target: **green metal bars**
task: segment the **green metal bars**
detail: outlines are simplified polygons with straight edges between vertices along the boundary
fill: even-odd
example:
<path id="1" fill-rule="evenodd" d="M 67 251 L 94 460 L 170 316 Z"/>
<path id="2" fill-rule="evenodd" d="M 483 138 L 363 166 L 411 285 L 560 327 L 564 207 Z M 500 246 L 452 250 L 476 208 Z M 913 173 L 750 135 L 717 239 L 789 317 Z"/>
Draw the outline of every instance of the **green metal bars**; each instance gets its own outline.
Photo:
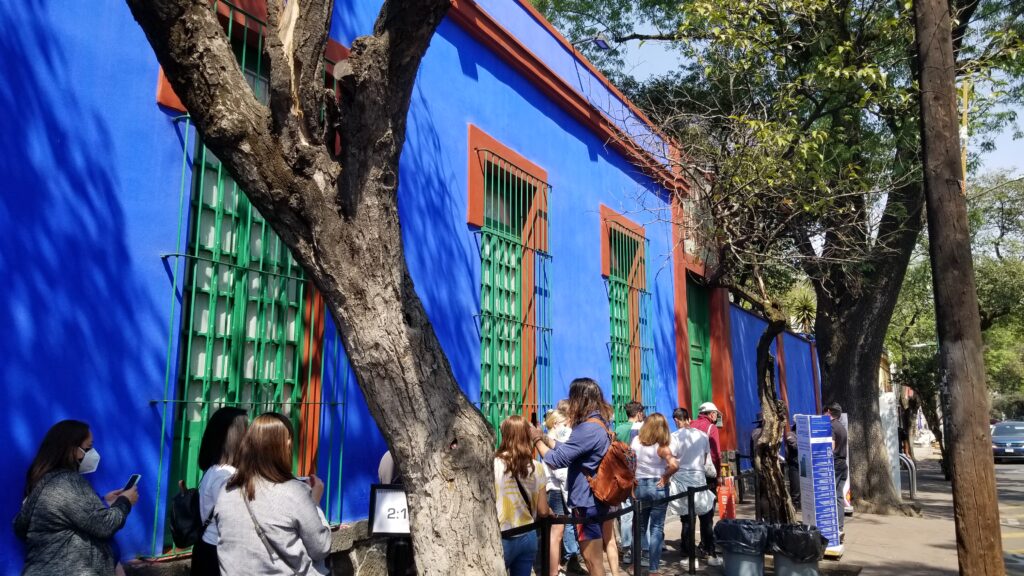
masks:
<path id="1" fill-rule="evenodd" d="M 480 230 L 481 286 L 480 332 L 481 338 L 481 375 L 480 408 L 495 429 L 511 414 L 522 414 L 536 423 L 550 405 L 550 321 L 548 277 L 550 258 L 547 252 L 548 217 L 547 202 L 550 186 L 490 150 L 477 150 L 484 172 L 484 222 Z"/>
<path id="2" fill-rule="evenodd" d="M 607 289 L 609 299 L 610 333 L 609 351 L 612 381 L 612 401 L 616 423 L 624 422 L 626 418 L 624 405 L 634 400 L 651 405 L 648 409 L 653 409 L 654 399 L 651 374 L 653 366 L 652 339 L 650 332 L 650 297 L 646 290 L 646 241 L 644 237 L 614 221 L 607 221 L 608 237 L 603 241 L 607 242 L 609 262 Z"/>
<path id="3" fill-rule="evenodd" d="M 324 352 L 325 315 L 322 299 L 311 289 L 289 251 L 250 202 L 215 155 L 199 143 L 190 148 L 191 129 L 187 115 L 176 119 L 183 132 L 182 188 L 176 251 L 163 256 L 173 273 L 173 280 L 163 418 L 160 483 L 165 480 L 166 429 L 173 423 L 173 443 L 170 447 L 170 475 L 164 498 L 169 502 L 178 479 L 197 486 L 201 473 L 197 466 L 198 448 L 208 419 L 220 406 L 238 406 L 254 415 L 275 410 L 291 418 L 296 437 L 293 461 L 297 473 L 306 474 L 322 465 L 326 486 L 325 503 L 329 520 L 341 521 L 341 459 L 345 427 L 344 406 L 348 382 L 347 360 L 338 338 L 330 339 Z M 265 23 L 227 3 L 217 0 L 211 3 L 229 38 L 242 71 L 258 99 L 266 102 L 268 78 L 262 58 Z M 154 524 L 152 554 L 161 554 L 167 540 L 164 527 Z M 321 461 L 319 454 L 321 447 L 331 452 Z M 178 364 L 176 372 L 171 366 L 176 355 Z M 176 304 L 181 306 L 179 328 Z"/>

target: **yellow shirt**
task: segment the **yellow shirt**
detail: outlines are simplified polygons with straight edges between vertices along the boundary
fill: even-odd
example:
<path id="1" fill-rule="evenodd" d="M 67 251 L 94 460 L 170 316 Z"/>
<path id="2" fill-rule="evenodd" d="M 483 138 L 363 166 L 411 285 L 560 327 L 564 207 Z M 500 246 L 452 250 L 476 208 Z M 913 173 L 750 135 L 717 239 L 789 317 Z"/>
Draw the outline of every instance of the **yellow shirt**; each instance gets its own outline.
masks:
<path id="1" fill-rule="evenodd" d="M 494 470 L 497 512 L 500 530 L 507 530 L 528 524 L 534 521 L 541 499 L 546 497 L 545 487 L 546 479 L 542 466 L 535 460 L 533 473 L 518 481 L 531 499 L 529 509 L 512 475 L 507 473 L 504 461 L 499 458 L 494 458 Z"/>

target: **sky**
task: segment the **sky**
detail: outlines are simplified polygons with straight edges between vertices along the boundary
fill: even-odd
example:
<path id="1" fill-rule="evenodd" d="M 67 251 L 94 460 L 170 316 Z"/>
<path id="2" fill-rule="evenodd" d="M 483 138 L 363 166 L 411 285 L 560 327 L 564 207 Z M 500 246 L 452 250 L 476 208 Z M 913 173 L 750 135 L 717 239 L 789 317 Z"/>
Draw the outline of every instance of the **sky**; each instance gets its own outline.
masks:
<path id="1" fill-rule="evenodd" d="M 653 42 L 642 43 L 631 42 L 625 52 L 625 70 L 632 73 L 638 78 L 645 78 L 665 72 L 679 65 L 680 60 L 677 53 L 667 48 L 667 43 Z M 1024 175 L 1024 140 L 1014 140 L 1012 127 L 1004 130 L 995 140 L 995 150 L 983 154 L 980 174 L 997 170 L 1008 170 Z M 972 151 L 970 141 L 968 147 L 968 155 L 981 153 L 977 148 Z M 1024 125 L 1024 109 L 1018 109 L 1018 116 Z"/>

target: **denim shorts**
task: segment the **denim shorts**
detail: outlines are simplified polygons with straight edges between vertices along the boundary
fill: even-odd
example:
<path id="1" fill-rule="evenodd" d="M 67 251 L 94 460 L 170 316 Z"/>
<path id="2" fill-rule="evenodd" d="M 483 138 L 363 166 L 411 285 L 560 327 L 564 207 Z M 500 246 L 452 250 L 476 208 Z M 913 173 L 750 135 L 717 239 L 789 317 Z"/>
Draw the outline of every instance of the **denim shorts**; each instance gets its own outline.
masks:
<path id="1" fill-rule="evenodd" d="M 603 527 L 604 521 L 585 524 L 576 523 L 576 529 L 578 540 L 581 542 L 603 538 Z M 579 518 L 604 515 L 608 513 L 608 507 L 601 505 L 590 507 L 580 507 L 572 509 L 574 517 Z"/>

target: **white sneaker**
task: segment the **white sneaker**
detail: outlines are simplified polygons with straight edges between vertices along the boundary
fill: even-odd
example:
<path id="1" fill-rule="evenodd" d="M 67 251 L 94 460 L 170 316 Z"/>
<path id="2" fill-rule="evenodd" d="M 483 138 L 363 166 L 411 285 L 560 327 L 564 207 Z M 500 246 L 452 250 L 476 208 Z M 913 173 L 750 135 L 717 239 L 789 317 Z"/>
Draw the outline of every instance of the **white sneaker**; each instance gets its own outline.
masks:
<path id="1" fill-rule="evenodd" d="M 716 556 L 709 556 L 707 562 L 709 566 L 723 566 L 723 561 L 720 557 Z"/>
<path id="2" fill-rule="evenodd" d="M 688 570 L 689 566 L 689 558 L 685 558 L 679 562 L 680 567 L 684 569 Z M 695 570 L 700 569 L 699 561 L 696 557 L 694 560 L 694 566 Z"/>

